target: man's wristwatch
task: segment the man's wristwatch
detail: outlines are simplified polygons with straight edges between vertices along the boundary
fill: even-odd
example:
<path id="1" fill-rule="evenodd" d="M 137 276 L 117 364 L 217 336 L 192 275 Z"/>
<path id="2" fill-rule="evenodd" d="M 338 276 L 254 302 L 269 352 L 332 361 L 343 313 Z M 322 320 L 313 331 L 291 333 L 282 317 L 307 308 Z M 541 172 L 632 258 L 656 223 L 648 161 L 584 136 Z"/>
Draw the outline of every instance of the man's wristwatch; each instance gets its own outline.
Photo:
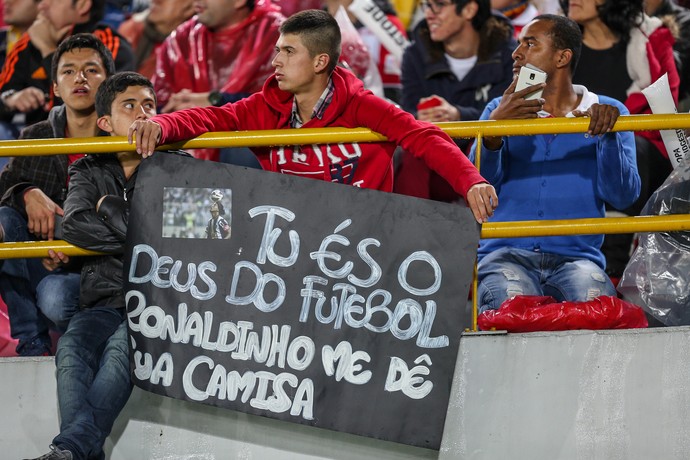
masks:
<path id="1" fill-rule="evenodd" d="M 223 105 L 223 96 L 221 92 L 217 90 L 213 90 L 209 93 L 208 98 L 209 102 L 212 106 L 219 107 Z"/>
<path id="2" fill-rule="evenodd" d="M 3 103 L 7 100 L 6 99 L 10 97 L 16 93 L 16 90 L 12 89 L 4 91 L 0 95 L 0 101 L 2 101 Z"/>

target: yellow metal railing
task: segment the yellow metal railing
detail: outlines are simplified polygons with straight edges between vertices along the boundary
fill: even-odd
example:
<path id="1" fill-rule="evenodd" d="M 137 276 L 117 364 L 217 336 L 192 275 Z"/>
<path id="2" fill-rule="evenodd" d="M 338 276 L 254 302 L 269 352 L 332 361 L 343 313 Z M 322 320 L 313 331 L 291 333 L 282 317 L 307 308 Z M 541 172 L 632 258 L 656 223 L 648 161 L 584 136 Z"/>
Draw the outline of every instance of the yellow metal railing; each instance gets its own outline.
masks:
<path id="1" fill-rule="evenodd" d="M 160 148 L 174 147 L 187 149 L 200 148 L 245 147 L 358 142 L 376 142 L 385 141 L 386 137 L 365 128 L 302 128 L 274 130 L 207 133 L 188 141 Z M 500 136 L 550 134 L 583 133 L 587 131 L 589 118 L 547 118 L 545 119 L 489 121 L 452 122 L 438 123 L 439 127 L 452 137 L 461 138 L 470 138 L 480 136 Z M 134 146 L 128 143 L 125 137 L 94 137 L 90 138 L 50 139 L 7 141 L 0 141 L 0 156 L 30 156 L 80 152 L 81 153 L 110 153 L 134 150 Z M 675 114 L 671 115 L 639 115 L 621 116 L 614 127 L 614 131 L 634 131 L 690 128 L 690 114 Z"/>
<path id="2" fill-rule="evenodd" d="M 604 234 L 690 230 L 690 215 L 667 215 L 618 218 L 604 218 L 486 223 L 482 225 L 480 238 L 555 236 L 581 234 Z M 365 128 L 331 128 L 315 129 L 303 128 L 276 130 L 208 133 L 187 141 L 160 147 L 189 149 L 200 148 L 247 147 L 313 144 L 387 141 L 386 137 Z M 463 138 L 494 136 L 580 133 L 587 132 L 589 118 L 549 118 L 542 119 L 437 123 L 450 137 Z M 110 153 L 135 150 L 125 137 L 95 138 L 0 141 L 0 156 L 30 156 L 75 153 Z M 690 129 L 690 114 L 673 114 L 669 115 L 638 115 L 620 116 L 612 131 L 637 131 L 667 129 Z M 49 248 L 71 256 L 98 254 L 74 246 L 64 241 L 41 241 L 43 242 L 0 243 L 0 258 L 45 257 Z M 473 309 L 472 330 L 477 331 L 476 302 Z M 473 285 L 473 293 L 476 293 L 476 275 Z"/>
<path id="3" fill-rule="evenodd" d="M 645 216 L 614 218 L 595 218 L 564 220 L 525 221 L 487 223 L 483 224 L 480 234 L 480 238 L 508 238 L 546 236 L 555 236 L 589 234 L 611 234 L 645 232 L 686 231 L 690 230 L 690 215 Z M 45 257 L 49 249 L 60 251 L 70 256 L 95 255 L 99 253 L 79 248 L 61 240 L 46 241 L 11 243 L 0 243 L 0 259 L 17 258 Z"/>

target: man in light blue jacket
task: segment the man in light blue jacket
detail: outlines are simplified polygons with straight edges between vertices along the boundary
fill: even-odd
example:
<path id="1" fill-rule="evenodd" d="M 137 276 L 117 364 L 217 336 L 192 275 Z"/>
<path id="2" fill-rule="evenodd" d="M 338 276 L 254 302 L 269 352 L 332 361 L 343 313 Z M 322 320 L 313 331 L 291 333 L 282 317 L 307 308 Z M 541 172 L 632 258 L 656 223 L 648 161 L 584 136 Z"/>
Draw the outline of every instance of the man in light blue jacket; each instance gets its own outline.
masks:
<path id="1" fill-rule="evenodd" d="M 515 77 L 527 63 L 546 72 L 547 82 L 516 91 L 517 77 L 501 98 L 491 100 L 480 118 L 495 120 L 546 117 L 586 116 L 591 118 L 588 133 L 484 138 L 479 171 L 497 190 L 501 204 L 491 221 L 545 220 L 604 217 L 606 201 L 620 210 L 633 203 L 640 191 L 640 179 L 637 171 L 633 133 L 611 131 L 619 115 L 629 113 L 624 105 L 611 98 L 590 93 L 585 87 L 572 84 L 572 77 L 579 55 L 582 38 L 579 27 L 572 20 L 556 15 L 540 15 L 520 32 L 518 48 L 513 52 Z M 604 271 L 605 259 L 600 249 L 604 235 L 574 235 L 566 236 L 488 239 L 480 242 L 478 304 L 481 311 L 499 308 L 503 302 L 517 295 L 549 295 L 560 301 L 586 301 L 602 295 L 615 295 L 615 288 Z M 541 97 L 526 97 L 543 89 Z M 475 142 L 470 158 L 474 160 L 477 147 Z"/>

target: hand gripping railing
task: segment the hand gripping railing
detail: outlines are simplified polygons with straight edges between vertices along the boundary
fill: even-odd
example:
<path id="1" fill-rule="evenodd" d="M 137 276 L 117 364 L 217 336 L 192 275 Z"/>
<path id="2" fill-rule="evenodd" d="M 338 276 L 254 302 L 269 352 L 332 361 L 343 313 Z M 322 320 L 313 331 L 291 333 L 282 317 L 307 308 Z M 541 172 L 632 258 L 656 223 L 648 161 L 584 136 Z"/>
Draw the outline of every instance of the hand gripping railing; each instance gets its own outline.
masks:
<path id="1" fill-rule="evenodd" d="M 585 234 L 604 234 L 690 230 L 690 215 L 666 215 L 617 218 L 601 218 L 483 223 L 480 238 L 528 237 Z M 288 145 L 386 141 L 385 137 L 366 128 L 302 128 L 275 130 L 207 133 L 185 142 L 160 147 L 161 149 L 178 148 L 186 149 L 203 148 L 274 146 Z M 548 118 L 544 119 L 459 122 L 437 123 L 451 137 L 462 138 L 522 135 L 579 133 L 587 132 L 589 118 Z M 0 141 L 0 156 L 30 156 L 75 153 L 110 153 L 135 150 L 124 137 L 95 137 L 83 138 Z M 690 114 L 670 114 L 666 115 L 640 115 L 620 116 L 612 131 L 637 131 L 667 129 L 690 129 Z M 98 254 L 74 246 L 64 241 L 52 241 L 9 243 L 0 243 L 0 259 L 11 258 L 45 257 L 49 248 L 72 256 Z M 473 310 L 472 330 L 477 331 L 476 300 Z M 476 277 L 472 293 L 476 293 Z"/>

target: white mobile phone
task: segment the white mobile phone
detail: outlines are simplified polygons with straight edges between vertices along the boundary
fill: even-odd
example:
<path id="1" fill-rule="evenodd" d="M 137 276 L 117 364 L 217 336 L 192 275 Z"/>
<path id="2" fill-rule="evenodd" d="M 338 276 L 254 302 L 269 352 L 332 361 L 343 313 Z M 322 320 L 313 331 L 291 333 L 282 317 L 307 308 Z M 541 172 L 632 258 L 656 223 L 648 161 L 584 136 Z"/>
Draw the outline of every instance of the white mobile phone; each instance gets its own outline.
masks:
<path id="1" fill-rule="evenodd" d="M 533 85 L 546 82 L 546 73 L 540 69 L 530 64 L 526 64 L 520 68 L 518 79 L 515 89 L 516 92 Z M 541 98 L 544 89 L 539 90 L 525 96 L 525 99 L 532 99 Z"/>

